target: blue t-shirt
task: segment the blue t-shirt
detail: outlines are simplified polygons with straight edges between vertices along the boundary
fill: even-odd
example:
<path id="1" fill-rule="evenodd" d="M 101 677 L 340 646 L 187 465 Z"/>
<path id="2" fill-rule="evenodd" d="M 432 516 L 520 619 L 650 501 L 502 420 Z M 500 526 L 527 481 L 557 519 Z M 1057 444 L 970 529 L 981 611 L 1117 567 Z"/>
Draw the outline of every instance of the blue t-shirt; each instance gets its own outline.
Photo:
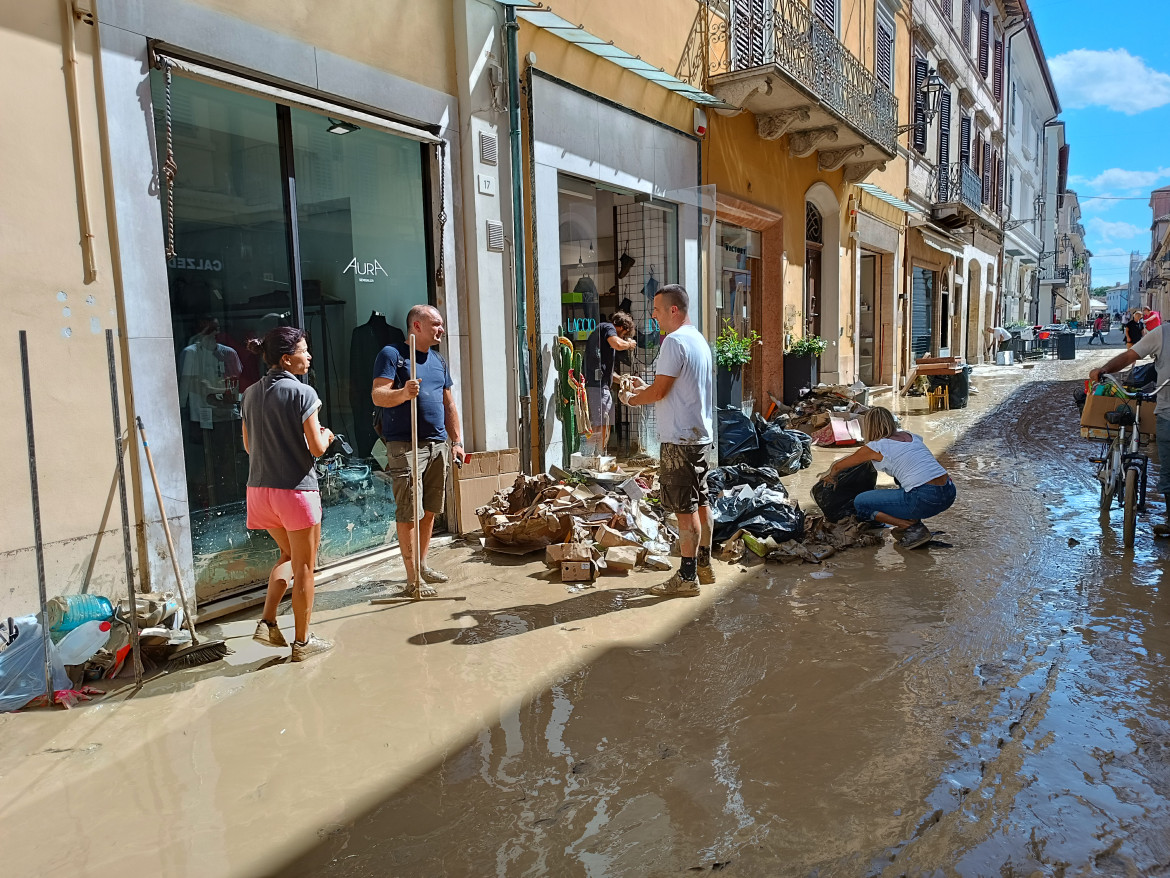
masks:
<path id="1" fill-rule="evenodd" d="M 446 364 L 437 350 L 416 351 L 416 373 L 421 385 L 417 401 L 418 438 L 422 441 L 447 441 L 443 400 L 444 390 L 454 386 Z M 409 348 L 407 344 L 385 346 L 375 360 L 373 377 L 391 379 L 395 389 L 401 389 L 410 378 Z M 410 404 L 404 403 L 395 407 L 381 409 L 382 437 L 384 441 L 411 441 Z"/>

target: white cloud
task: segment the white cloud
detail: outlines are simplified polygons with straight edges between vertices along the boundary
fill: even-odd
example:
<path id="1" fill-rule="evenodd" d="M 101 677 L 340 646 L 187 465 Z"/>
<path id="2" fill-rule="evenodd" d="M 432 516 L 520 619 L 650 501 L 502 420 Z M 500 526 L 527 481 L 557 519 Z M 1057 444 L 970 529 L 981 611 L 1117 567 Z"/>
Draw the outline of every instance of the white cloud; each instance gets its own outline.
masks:
<path id="1" fill-rule="evenodd" d="M 1087 228 L 1090 233 L 1100 240 L 1107 242 L 1124 241 L 1148 234 L 1148 230 L 1124 221 L 1111 222 L 1097 217 L 1090 217 L 1087 222 Z M 1102 256 L 1108 251 L 1101 251 Z"/>
<path id="2" fill-rule="evenodd" d="M 1094 178 L 1085 181 L 1087 185 L 1097 190 L 1116 188 L 1130 191 L 1139 190 L 1148 190 L 1164 179 L 1170 178 L 1170 168 L 1164 167 L 1149 171 L 1132 171 L 1119 168 L 1111 168 L 1104 171 Z"/>
<path id="3" fill-rule="evenodd" d="M 1170 75 L 1148 67 L 1140 57 L 1134 56 L 1124 49 L 1099 50 L 1077 49 L 1049 59 L 1049 66 L 1062 104 L 1068 108 L 1082 108 L 1095 105 L 1131 115 L 1170 104 Z"/>

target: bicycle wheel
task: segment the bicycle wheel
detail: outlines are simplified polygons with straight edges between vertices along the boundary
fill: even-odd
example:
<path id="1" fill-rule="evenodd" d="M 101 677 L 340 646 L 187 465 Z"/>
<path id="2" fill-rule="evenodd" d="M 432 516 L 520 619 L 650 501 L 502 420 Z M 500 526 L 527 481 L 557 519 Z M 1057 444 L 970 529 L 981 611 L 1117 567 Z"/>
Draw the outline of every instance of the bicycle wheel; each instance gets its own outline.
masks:
<path id="1" fill-rule="evenodd" d="M 1134 545 L 1136 528 L 1137 506 L 1137 487 L 1139 474 L 1136 467 L 1130 466 L 1125 470 L 1124 499 L 1123 540 L 1125 547 L 1130 548 Z"/>

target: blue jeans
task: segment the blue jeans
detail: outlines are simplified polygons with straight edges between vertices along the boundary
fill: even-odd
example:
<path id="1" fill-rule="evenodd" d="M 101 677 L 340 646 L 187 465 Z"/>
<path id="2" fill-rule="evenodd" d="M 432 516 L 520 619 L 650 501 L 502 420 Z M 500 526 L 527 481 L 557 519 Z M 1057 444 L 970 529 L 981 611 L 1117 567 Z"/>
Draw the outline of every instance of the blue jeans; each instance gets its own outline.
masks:
<path id="1" fill-rule="evenodd" d="M 1159 467 L 1160 473 L 1157 490 L 1161 494 L 1170 494 L 1170 417 L 1158 416 L 1156 420 L 1156 443 L 1159 460 Z"/>
<path id="2" fill-rule="evenodd" d="M 944 485 L 924 484 L 908 492 L 899 488 L 871 490 L 859 494 L 854 501 L 857 517 L 863 521 L 874 520 L 875 513 L 880 512 L 906 521 L 919 521 L 941 513 L 952 506 L 956 498 L 956 488 L 949 478 Z"/>

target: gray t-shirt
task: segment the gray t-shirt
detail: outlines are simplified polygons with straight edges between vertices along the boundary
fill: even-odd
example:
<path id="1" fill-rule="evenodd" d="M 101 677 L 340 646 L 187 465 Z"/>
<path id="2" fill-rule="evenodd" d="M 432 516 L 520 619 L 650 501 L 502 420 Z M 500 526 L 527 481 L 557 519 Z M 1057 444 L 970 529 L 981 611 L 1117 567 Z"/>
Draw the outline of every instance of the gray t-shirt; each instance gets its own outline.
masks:
<path id="1" fill-rule="evenodd" d="M 685 445 L 710 444 L 713 440 L 712 409 L 712 392 L 713 376 L 711 350 L 706 340 L 693 324 L 685 324 L 664 338 L 655 367 L 657 376 L 674 376 L 676 379 L 667 395 L 654 405 L 659 442 Z"/>
<path id="2" fill-rule="evenodd" d="M 1140 340 L 1133 345 L 1131 350 L 1141 358 L 1153 357 L 1160 383 L 1170 376 L 1170 348 L 1167 344 L 1168 337 L 1164 331 L 1164 325 L 1159 325 L 1145 334 Z M 1158 394 L 1154 413 L 1159 417 L 1170 418 L 1170 385 L 1166 385 Z"/>
<path id="3" fill-rule="evenodd" d="M 319 490 L 313 456 L 309 450 L 304 433 L 304 423 L 318 407 L 319 398 L 315 390 L 286 371 L 273 369 L 244 391 L 241 403 L 241 411 L 249 442 L 249 471 L 248 486 L 302 491 Z"/>

